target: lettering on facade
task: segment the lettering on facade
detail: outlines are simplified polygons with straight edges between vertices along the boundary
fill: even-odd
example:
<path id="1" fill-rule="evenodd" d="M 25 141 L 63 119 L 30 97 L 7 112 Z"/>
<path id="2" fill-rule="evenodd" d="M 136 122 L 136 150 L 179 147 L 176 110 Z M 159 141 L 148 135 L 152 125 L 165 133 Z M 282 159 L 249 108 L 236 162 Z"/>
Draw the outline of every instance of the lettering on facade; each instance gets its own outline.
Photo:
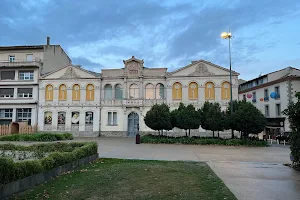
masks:
<path id="1" fill-rule="evenodd" d="M 202 63 L 199 63 L 196 67 L 194 72 L 189 74 L 188 76 L 214 76 L 215 74 L 211 72 L 210 73 L 206 65 Z"/>

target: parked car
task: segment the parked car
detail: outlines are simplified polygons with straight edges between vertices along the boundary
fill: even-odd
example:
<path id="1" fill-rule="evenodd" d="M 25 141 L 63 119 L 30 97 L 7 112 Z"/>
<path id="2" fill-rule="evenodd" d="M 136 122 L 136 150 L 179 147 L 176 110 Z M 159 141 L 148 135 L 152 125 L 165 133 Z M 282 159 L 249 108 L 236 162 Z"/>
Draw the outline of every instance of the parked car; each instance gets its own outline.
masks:
<path id="1" fill-rule="evenodd" d="M 278 138 L 279 142 L 280 144 L 280 142 L 286 140 L 284 141 L 288 142 L 290 138 L 290 132 L 286 132 L 288 131 L 284 132 L 283 132 L 276 136 L 276 141 Z"/>

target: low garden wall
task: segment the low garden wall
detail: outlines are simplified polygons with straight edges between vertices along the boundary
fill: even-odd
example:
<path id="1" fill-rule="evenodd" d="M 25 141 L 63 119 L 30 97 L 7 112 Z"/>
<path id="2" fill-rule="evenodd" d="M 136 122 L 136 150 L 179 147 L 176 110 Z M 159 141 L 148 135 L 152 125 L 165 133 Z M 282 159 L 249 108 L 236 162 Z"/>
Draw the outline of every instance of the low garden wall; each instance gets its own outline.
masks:
<path id="1" fill-rule="evenodd" d="M 28 146 L 9 144 L 0 144 L 0 199 L 11 195 L 14 193 L 23 191 L 33 186 L 49 179 L 65 171 L 67 171 L 73 168 L 96 159 L 98 157 L 97 150 L 98 146 L 96 142 L 78 142 L 64 143 L 58 142 L 56 143 L 41 143 Z"/>

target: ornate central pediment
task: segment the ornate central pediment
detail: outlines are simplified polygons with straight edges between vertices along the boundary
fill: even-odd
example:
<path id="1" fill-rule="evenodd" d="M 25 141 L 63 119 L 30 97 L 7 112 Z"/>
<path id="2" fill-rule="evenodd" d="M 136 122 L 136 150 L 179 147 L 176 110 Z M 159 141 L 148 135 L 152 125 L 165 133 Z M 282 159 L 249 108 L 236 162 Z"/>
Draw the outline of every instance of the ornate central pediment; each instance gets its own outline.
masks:
<path id="1" fill-rule="evenodd" d="M 60 77 L 60 78 L 67 79 L 80 78 L 82 77 L 78 75 L 72 67 L 68 67 L 64 74 L 61 76 Z"/>
<path id="2" fill-rule="evenodd" d="M 125 74 L 129 76 L 138 76 L 142 74 L 144 61 L 138 59 L 133 56 L 131 56 L 133 57 L 127 60 L 123 60 L 124 66 L 125 64 Z"/>
<path id="3" fill-rule="evenodd" d="M 200 63 L 195 67 L 195 71 L 189 74 L 188 76 L 214 76 L 215 74 L 209 71 L 206 65 L 202 63 Z"/>

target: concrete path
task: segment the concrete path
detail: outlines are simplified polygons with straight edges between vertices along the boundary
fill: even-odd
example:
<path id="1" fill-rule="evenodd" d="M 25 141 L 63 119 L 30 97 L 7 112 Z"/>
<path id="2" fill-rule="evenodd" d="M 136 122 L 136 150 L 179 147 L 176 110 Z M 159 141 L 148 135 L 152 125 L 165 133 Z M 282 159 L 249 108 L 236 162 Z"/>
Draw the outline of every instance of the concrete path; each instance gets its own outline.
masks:
<path id="1" fill-rule="evenodd" d="M 156 144 L 139 144 L 138 146 L 132 138 L 77 138 L 73 141 L 95 141 L 99 144 L 98 149 L 100 157 L 105 158 L 143 159 L 150 160 L 173 160 L 196 161 L 206 162 L 211 168 L 224 182 L 239 200 L 300 200 L 300 172 L 294 170 L 282 164 L 290 163 L 289 158 L 290 151 L 288 146 L 256 147 L 238 147 L 222 146 L 178 145 Z M 29 144 L 25 142 L 20 142 L 23 144 Z"/>

